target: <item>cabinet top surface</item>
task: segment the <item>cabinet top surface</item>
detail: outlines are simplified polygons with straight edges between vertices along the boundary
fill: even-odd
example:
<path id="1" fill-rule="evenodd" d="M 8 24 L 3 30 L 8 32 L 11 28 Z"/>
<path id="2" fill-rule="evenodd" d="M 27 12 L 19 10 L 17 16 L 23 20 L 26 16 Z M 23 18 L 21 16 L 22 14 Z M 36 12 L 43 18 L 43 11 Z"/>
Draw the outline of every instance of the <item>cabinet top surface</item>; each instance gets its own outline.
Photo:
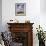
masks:
<path id="1" fill-rule="evenodd" d="M 35 23 L 6 23 L 9 25 L 20 24 L 18 25 L 23 24 L 21 25 L 25 24 L 29 24 L 33 25 Z"/>

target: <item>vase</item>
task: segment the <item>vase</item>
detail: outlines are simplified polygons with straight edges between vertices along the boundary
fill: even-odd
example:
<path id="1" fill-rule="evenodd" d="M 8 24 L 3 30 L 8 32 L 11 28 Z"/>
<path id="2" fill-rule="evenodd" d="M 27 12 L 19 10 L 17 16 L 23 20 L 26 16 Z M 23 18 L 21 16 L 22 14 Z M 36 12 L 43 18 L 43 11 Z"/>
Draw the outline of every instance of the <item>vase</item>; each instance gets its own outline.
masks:
<path id="1" fill-rule="evenodd" d="M 41 40 L 39 40 L 39 46 L 45 46 L 45 41 Z"/>

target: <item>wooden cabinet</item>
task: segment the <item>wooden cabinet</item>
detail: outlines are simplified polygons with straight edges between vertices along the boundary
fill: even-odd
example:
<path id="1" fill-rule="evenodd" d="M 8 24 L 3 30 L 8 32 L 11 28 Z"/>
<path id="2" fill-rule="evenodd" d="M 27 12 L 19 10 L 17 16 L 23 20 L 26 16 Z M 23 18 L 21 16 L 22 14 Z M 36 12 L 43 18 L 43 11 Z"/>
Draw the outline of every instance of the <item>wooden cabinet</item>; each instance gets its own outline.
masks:
<path id="1" fill-rule="evenodd" d="M 8 29 L 9 27 L 9 31 L 11 31 L 13 39 L 13 41 L 20 43 L 24 43 L 23 44 L 22 46 L 33 46 L 33 29 L 32 31 L 33 26 L 32 28 L 33 23 L 6 23 L 9 25 Z"/>

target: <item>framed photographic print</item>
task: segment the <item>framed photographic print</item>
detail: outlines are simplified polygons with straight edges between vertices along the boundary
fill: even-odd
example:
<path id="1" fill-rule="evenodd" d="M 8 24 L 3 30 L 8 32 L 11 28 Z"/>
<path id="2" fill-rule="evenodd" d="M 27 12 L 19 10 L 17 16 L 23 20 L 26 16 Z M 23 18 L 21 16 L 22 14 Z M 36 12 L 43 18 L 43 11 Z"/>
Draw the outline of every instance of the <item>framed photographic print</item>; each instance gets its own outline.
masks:
<path id="1" fill-rule="evenodd" d="M 16 3 L 15 6 L 15 15 L 18 16 L 25 16 L 26 14 L 26 3 Z"/>

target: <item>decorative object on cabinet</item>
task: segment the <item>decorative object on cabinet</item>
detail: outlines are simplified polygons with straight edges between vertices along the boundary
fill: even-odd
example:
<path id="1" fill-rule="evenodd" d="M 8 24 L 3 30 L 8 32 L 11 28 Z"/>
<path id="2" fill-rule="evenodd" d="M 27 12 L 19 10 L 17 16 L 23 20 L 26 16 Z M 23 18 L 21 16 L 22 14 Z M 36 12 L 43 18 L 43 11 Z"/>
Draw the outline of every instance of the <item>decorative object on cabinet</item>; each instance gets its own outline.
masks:
<path id="1" fill-rule="evenodd" d="M 21 46 L 33 46 L 33 29 L 32 31 L 33 26 L 32 28 L 33 23 L 6 23 L 10 26 L 8 27 L 10 32 L 11 32 L 12 36 L 12 41 L 18 44 L 15 44 L 19 46 L 21 43 Z"/>
<path id="2" fill-rule="evenodd" d="M 30 20 L 25 20 L 25 23 L 30 23 Z"/>
<path id="3" fill-rule="evenodd" d="M 11 19 L 11 20 L 7 22 L 11 23 L 18 23 L 20 22 L 16 19 Z"/>
<path id="4" fill-rule="evenodd" d="M 16 3 L 15 6 L 15 15 L 18 16 L 25 16 L 26 14 L 26 3 Z"/>

